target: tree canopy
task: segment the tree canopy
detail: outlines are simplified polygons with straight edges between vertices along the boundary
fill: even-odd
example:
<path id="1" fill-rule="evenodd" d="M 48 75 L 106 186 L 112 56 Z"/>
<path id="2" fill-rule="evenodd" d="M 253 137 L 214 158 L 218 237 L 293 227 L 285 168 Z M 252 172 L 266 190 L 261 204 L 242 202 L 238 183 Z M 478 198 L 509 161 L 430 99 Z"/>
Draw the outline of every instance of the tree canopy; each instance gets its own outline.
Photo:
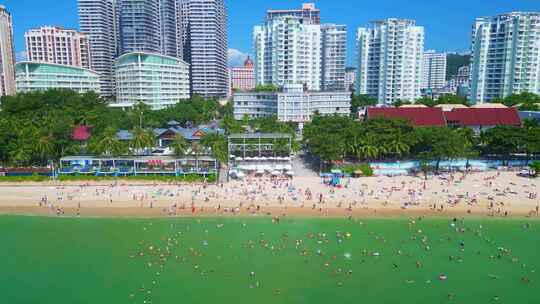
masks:
<path id="1" fill-rule="evenodd" d="M 336 161 L 346 159 L 365 161 L 382 160 L 397 160 L 407 158 L 412 158 L 434 163 L 437 171 L 440 161 L 458 159 L 469 159 L 476 156 L 497 157 L 506 160 L 517 154 L 524 153 L 530 159 L 540 154 L 540 129 L 538 124 L 530 122 L 524 128 L 512 127 L 497 127 L 484 131 L 480 136 L 476 136 L 472 130 L 446 127 L 414 127 L 406 120 L 378 118 L 364 121 L 358 121 L 351 118 L 340 116 L 316 116 L 311 123 L 305 125 L 303 137 L 303 141 L 308 151 L 326 162 Z"/>

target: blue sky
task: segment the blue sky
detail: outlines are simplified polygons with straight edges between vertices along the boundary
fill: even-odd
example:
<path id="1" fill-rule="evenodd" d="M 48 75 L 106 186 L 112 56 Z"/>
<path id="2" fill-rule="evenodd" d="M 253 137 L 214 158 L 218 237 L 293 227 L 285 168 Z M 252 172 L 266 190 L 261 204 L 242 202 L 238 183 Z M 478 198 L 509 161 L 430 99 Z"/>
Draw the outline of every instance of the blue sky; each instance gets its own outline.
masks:
<path id="1" fill-rule="evenodd" d="M 540 11 L 540 0 L 430 0 L 412 0 L 406 1 L 384 0 L 367 1 L 355 0 L 330 0 L 308 1 L 284 0 L 226 0 L 229 16 L 229 43 L 231 62 L 236 63 L 242 60 L 245 54 L 252 53 L 251 33 L 253 25 L 264 22 L 265 11 L 270 8 L 277 9 L 300 7 L 303 2 L 315 2 L 317 7 L 321 9 L 322 23 L 347 24 L 349 33 L 348 60 L 352 64 L 354 53 L 354 34 L 357 27 L 366 25 L 371 20 L 393 17 L 415 19 L 417 24 L 425 27 L 426 34 L 425 49 L 434 49 L 440 51 L 464 51 L 468 49 L 470 43 L 469 39 L 472 23 L 476 17 L 493 15 L 506 12 L 519 10 L 530 11 Z M 45 25 L 58 25 L 70 28 L 78 28 L 77 5 L 77 0 L 3 0 L 2 2 L 13 15 L 14 21 L 15 49 L 20 56 L 24 50 L 24 32 L 30 28 Z"/>

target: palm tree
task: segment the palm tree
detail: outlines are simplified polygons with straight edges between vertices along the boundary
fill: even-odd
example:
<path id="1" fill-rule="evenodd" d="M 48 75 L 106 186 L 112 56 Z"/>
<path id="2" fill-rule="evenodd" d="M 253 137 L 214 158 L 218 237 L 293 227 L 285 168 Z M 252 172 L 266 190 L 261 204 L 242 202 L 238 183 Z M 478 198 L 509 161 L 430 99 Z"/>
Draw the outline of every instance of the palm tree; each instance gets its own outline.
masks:
<path id="1" fill-rule="evenodd" d="M 211 151 L 213 157 L 222 162 L 226 162 L 228 157 L 227 146 L 227 141 L 225 137 L 216 133 L 208 134 L 202 137 L 200 143 L 202 146 Z"/>
<path id="2" fill-rule="evenodd" d="M 37 139 L 36 145 L 34 146 L 35 150 L 42 160 L 46 160 L 54 153 L 55 149 L 54 142 L 54 138 L 51 133 L 47 135 L 41 136 Z"/>
<path id="3" fill-rule="evenodd" d="M 134 151 L 137 154 L 143 151 L 148 148 L 152 148 L 155 144 L 155 136 L 152 130 L 146 130 L 139 127 L 135 127 L 132 132 L 133 137 L 130 143 L 130 146 Z"/>
<path id="4" fill-rule="evenodd" d="M 381 153 L 385 151 L 385 150 L 382 146 L 380 147 L 375 146 L 375 139 L 372 134 L 367 133 L 365 137 L 361 138 L 359 141 L 359 147 L 357 151 L 357 155 L 359 158 L 363 158 L 369 160 L 378 158 Z"/>
<path id="5" fill-rule="evenodd" d="M 109 127 L 103 133 L 100 137 L 93 138 L 89 145 L 89 150 L 98 155 L 110 155 L 117 156 L 123 154 L 127 152 L 127 148 L 125 144 L 119 139 L 117 135 L 117 131 L 113 128 Z"/>
<path id="6" fill-rule="evenodd" d="M 191 153 L 193 156 L 194 154 L 197 161 L 202 151 L 202 147 L 200 143 L 198 142 L 192 142 L 191 147 Z"/>
<path id="7" fill-rule="evenodd" d="M 389 153 L 393 153 L 399 157 L 406 155 L 410 152 L 410 146 L 406 143 L 404 142 L 402 137 L 401 136 L 397 136 L 389 143 L 387 147 Z"/>
<path id="8" fill-rule="evenodd" d="M 177 157 L 184 157 L 189 146 L 188 142 L 185 139 L 182 135 L 176 133 L 175 137 L 169 147 L 174 151 L 174 155 Z"/>
<path id="9" fill-rule="evenodd" d="M 139 128 L 143 129 L 143 118 L 145 114 L 151 110 L 150 106 L 142 102 L 138 102 L 130 109 L 129 113 L 132 117 L 137 119 L 139 121 L 137 121 Z"/>
<path id="10" fill-rule="evenodd" d="M 357 153 L 359 158 L 363 158 L 368 160 L 372 159 L 376 159 L 379 155 L 379 149 L 376 147 L 370 144 L 363 144 L 359 149 Z"/>

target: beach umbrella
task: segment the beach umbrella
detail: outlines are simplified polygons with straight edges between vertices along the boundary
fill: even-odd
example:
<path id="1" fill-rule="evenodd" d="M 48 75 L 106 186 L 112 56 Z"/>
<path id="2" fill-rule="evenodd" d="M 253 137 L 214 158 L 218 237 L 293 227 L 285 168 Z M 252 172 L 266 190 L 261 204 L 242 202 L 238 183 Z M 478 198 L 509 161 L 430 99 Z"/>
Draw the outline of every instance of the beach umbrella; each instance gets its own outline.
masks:
<path id="1" fill-rule="evenodd" d="M 273 171 L 271 174 L 274 176 L 278 176 L 282 173 L 279 171 Z"/>

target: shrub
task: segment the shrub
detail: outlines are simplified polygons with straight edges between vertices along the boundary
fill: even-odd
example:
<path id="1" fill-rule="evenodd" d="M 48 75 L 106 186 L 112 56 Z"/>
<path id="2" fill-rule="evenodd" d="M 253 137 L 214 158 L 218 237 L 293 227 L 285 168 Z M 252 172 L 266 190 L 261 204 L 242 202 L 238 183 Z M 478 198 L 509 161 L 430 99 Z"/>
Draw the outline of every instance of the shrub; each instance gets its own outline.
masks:
<path id="1" fill-rule="evenodd" d="M 50 177 L 41 175 L 33 174 L 34 175 L 22 176 L 0 176 L 0 182 L 11 182 L 15 183 L 24 182 L 42 182 L 50 180 Z"/>
<path id="2" fill-rule="evenodd" d="M 537 176 L 540 175 L 540 161 L 536 161 L 530 164 L 531 171 L 532 170 L 535 177 L 539 177 Z"/>

